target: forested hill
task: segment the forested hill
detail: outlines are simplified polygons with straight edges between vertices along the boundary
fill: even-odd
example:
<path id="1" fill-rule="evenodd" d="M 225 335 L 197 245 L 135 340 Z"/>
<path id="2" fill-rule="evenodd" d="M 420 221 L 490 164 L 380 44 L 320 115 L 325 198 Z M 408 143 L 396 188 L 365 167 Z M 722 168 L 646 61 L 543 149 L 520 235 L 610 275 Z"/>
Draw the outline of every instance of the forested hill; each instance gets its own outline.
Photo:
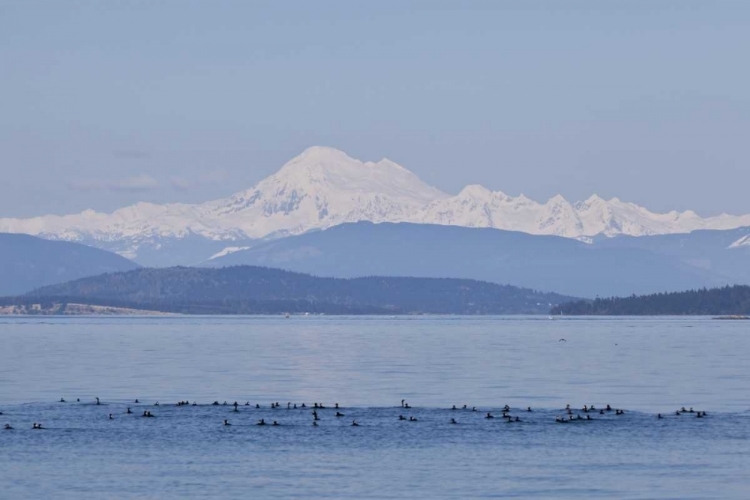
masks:
<path id="1" fill-rule="evenodd" d="M 745 315 L 750 314 L 750 286 L 733 286 L 724 288 L 703 289 L 671 293 L 663 293 L 640 296 L 634 296 L 619 298 L 600 298 L 590 301 L 580 301 L 565 303 L 552 309 L 551 314 L 580 315 Z"/>
<path id="2" fill-rule="evenodd" d="M 176 267 L 158 269 L 144 268 L 128 272 L 107 274 L 42 288 L 20 298 L 8 299 L 14 301 L 63 302 L 145 309 L 169 312 L 217 314 L 245 314 L 299 312 L 335 314 L 406 314 L 419 313 L 442 314 L 546 314 L 551 307 L 571 299 L 565 296 L 473 280 L 399 277 L 369 277 L 348 279 L 315 277 L 310 275 L 254 266 L 237 266 L 217 269 Z"/>

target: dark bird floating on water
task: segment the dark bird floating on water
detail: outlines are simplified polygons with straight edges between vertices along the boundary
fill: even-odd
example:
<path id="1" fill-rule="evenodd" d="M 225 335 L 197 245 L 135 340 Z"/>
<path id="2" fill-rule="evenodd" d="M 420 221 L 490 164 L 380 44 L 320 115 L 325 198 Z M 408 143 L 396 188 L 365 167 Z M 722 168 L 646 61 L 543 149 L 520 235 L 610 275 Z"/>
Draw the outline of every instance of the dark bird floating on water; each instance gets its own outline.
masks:
<path id="1" fill-rule="evenodd" d="M 625 415 L 625 410 L 612 408 L 608 403 L 605 408 L 597 410 L 595 405 L 583 405 L 580 411 L 584 413 L 585 417 L 579 414 L 574 414 L 570 404 L 564 408 L 568 418 L 559 416 L 555 417 L 555 423 L 564 423 L 590 421 L 595 420 L 588 414 L 597 411 L 599 415 L 606 415 L 605 411 L 614 411 L 614 415 L 620 416 Z M 693 407 L 682 407 L 674 413 L 678 416 L 687 413 L 693 414 L 698 418 L 704 419 L 708 413 L 701 410 L 696 411 Z M 509 415 L 510 406 L 506 404 L 502 408 L 502 418 L 508 423 L 522 422 L 521 417 Z M 313 406 L 312 414 L 314 418 L 312 425 L 317 427 L 320 419 L 317 409 L 325 409 L 324 404 L 315 402 Z M 398 415 L 398 421 L 418 422 L 418 418 L 414 416 L 408 416 Z M 259 419 L 256 425 L 263 426 L 267 425 L 276 426 L 282 426 L 278 421 L 273 420 L 268 425 L 264 419 Z M 496 418 L 491 411 L 487 411 L 483 419 L 492 419 Z M 145 410 L 141 417 L 156 417 L 150 411 Z M 47 429 L 39 423 L 34 423 L 31 429 Z M 405 399 L 400 402 L 402 408 L 411 408 Z M 190 405 L 189 400 L 177 402 L 178 406 Z M 334 417 L 345 417 L 346 415 L 337 410 Z M 280 408 L 280 402 L 271 403 L 271 408 Z M 234 411 L 238 411 L 239 403 L 235 401 L 233 405 Z M 352 420 L 350 426 L 361 426 L 356 420 Z M 662 413 L 657 413 L 656 418 L 661 420 L 665 418 Z M 227 426 L 233 425 L 225 418 L 222 425 Z M 126 414 L 133 414 L 131 407 L 126 407 Z M 108 413 L 108 420 L 115 420 L 113 413 Z M 14 429 L 10 424 L 5 424 L 4 430 Z M 448 422 L 453 425 L 458 423 L 454 417 Z M 453 411 L 458 409 L 456 405 L 452 405 L 449 410 Z M 97 406 L 102 404 L 99 398 L 95 398 Z M 292 409 L 292 403 L 287 403 L 287 409 Z M 476 407 L 471 407 L 471 411 L 478 412 Z M 527 407 L 526 412 L 532 412 L 531 407 Z M 334 408 L 340 408 L 339 404 L 335 403 Z M 212 405 L 220 405 L 217 400 Z M 60 398 L 60 402 L 65 402 L 64 398 Z M 159 406 L 158 400 L 153 406 Z M 463 405 L 463 409 L 467 409 L 467 405 Z M 250 406 L 249 401 L 244 406 Z M 107 406 L 112 406 L 112 403 L 107 403 Z M 193 406 L 198 405 L 194 401 Z M 293 407 L 297 409 L 297 403 Z M 257 409 L 261 407 L 256 404 Z M 305 407 L 304 403 L 300 406 Z"/>

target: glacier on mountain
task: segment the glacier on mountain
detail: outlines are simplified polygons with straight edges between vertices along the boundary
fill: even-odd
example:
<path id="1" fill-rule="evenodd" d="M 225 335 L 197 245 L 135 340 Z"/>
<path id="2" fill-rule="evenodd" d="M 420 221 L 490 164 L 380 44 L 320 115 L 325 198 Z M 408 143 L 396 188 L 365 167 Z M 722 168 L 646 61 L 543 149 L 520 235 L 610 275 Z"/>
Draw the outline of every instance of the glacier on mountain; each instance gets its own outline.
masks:
<path id="1" fill-rule="evenodd" d="M 690 232 L 697 229 L 731 229 L 750 225 L 750 216 L 721 215 L 704 219 L 691 211 L 658 214 L 631 203 L 625 203 L 616 198 L 605 200 L 595 195 L 582 202 L 572 204 L 559 195 L 541 204 L 522 195 L 514 197 L 476 185 L 468 185 L 458 195 L 452 196 L 426 184 L 410 171 L 386 158 L 377 162 L 361 162 L 334 148 L 312 147 L 287 163 L 276 173 L 262 180 L 251 188 L 226 198 L 193 205 L 176 203 L 168 204 L 139 203 L 108 214 L 87 210 L 79 214 L 61 216 L 49 215 L 25 219 L 0 219 L 0 232 L 23 233 L 54 239 L 83 242 L 113 251 L 137 260 L 145 250 L 159 251 L 166 241 L 203 239 L 211 243 L 211 252 L 202 258 L 225 251 L 229 253 L 246 241 L 275 238 L 323 229 L 349 222 L 406 222 L 493 228 L 587 240 L 598 235 L 610 236 L 623 235 L 638 236 Z"/>

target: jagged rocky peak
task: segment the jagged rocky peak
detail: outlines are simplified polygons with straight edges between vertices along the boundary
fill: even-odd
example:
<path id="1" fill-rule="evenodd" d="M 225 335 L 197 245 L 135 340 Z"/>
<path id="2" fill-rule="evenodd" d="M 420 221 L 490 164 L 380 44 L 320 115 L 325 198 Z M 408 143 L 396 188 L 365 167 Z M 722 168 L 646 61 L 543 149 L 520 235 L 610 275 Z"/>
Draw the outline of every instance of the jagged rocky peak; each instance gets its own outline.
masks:
<path id="1" fill-rule="evenodd" d="M 583 211 L 605 206 L 607 205 L 607 201 L 602 198 L 596 194 L 594 194 L 585 200 L 575 203 L 574 206 L 578 211 Z"/>
<path id="2" fill-rule="evenodd" d="M 447 200 L 455 200 L 465 204 L 466 203 L 482 204 L 485 203 L 493 204 L 502 203 L 515 203 L 520 198 L 514 198 L 501 191 L 492 191 L 485 187 L 479 184 L 472 184 L 465 186 L 455 197 L 451 197 Z M 440 199 L 435 204 L 441 204 Z"/>
<path id="3" fill-rule="evenodd" d="M 570 203 L 561 195 L 559 194 L 552 197 L 548 200 L 547 204 L 552 205 L 563 205 L 570 206 Z"/>

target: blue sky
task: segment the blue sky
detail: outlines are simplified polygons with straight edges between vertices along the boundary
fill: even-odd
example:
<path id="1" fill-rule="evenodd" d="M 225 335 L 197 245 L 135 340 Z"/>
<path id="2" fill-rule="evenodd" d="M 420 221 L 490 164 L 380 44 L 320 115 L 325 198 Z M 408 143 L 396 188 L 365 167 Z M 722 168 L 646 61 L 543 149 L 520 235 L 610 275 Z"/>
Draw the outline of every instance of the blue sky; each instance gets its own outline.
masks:
<path id="1" fill-rule="evenodd" d="M 750 2 L 630 1 L 319 2 L 203 1 L 44 2 L 0 0 L 0 174 L 0 217 L 75 212 L 88 208 L 111 210 L 140 200 L 196 202 L 221 197 L 254 184 L 310 145 L 334 146 L 364 160 L 393 159 L 440 189 L 455 193 L 469 183 L 543 200 L 559 193 L 573 201 L 597 194 L 636 202 L 655 210 L 694 209 L 702 214 L 750 212 L 750 64 Z"/>

